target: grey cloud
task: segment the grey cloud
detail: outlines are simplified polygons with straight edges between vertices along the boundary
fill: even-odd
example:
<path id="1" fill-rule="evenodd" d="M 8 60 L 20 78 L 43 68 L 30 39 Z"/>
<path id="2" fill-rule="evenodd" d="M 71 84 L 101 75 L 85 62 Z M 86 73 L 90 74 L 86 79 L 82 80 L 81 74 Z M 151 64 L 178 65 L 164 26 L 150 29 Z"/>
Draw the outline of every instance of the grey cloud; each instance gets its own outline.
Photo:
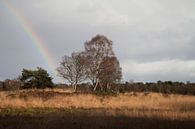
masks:
<path id="1" fill-rule="evenodd" d="M 146 66 L 148 69 L 152 68 L 147 66 L 147 62 L 151 62 L 151 65 L 161 65 L 153 62 L 159 62 L 163 60 L 170 62 L 174 60 L 179 60 L 183 66 L 195 60 L 195 34 L 195 15 L 195 2 L 192 0 L 185 1 L 181 0 L 124 0 L 120 1 L 116 0 L 82 0 L 78 1 L 56 0 L 55 1 L 51 0 L 10 0 L 15 6 L 21 10 L 24 15 L 28 18 L 39 36 L 43 39 L 50 50 L 53 54 L 57 63 L 64 54 L 69 54 L 73 51 L 79 51 L 84 49 L 83 44 L 86 40 L 90 40 L 91 37 L 97 34 L 103 34 L 105 35 L 114 41 L 114 49 L 123 67 L 125 63 L 124 71 L 128 70 L 128 61 L 133 61 L 142 66 Z M 27 36 L 23 32 L 14 19 L 5 8 L 0 8 L 0 34 L 0 57 L 3 61 L 0 68 L 1 74 L 0 79 L 8 78 L 17 75 L 19 71 L 14 69 L 15 61 L 19 64 L 17 68 L 28 67 L 32 68 L 38 65 L 47 68 L 45 62 L 40 58 L 40 54 L 34 46 L 26 43 L 30 41 Z M 152 73 L 149 69 L 147 75 L 143 74 L 142 72 L 138 75 L 131 69 L 123 75 L 125 79 L 140 79 L 145 81 L 150 80 L 164 79 L 183 80 L 190 80 L 195 81 L 194 76 L 188 76 L 189 68 L 182 66 L 179 67 L 183 69 L 183 75 L 177 72 L 179 68 L 172 70 L 166 77 L 158 72 Z M 9 67 L 14 67 L 11 70 L 5 69 L 10 63 Z M 140 65 L 136 65 L 134 69 L 138 69 Z M 6 50 L 12 50 L 8 55 Z M 166 67 L 160 71 L 166 71 Z M 12 57 L 12 61 L 7 59 Z M 133 65 L 129 64 L 129 68 Z M 170 70 L 174 67 L 170 66 Z"/>

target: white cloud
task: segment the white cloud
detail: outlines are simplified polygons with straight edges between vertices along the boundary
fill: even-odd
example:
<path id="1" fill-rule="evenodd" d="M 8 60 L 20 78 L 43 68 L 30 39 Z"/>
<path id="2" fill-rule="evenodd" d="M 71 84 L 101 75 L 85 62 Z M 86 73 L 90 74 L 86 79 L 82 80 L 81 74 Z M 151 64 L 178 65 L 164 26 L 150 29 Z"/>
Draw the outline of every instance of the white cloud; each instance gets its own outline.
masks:
<path id="1" fill-rule="evenodd" d="M 140 62 L 131 60 L 123 62 L 122 65 L 123 71 L 126 76 L 128 76 L 128 79 L 142 80 L 145 81 L 149 80 L 152 81 L 164 80 L 183 81 L 188 81 L 185 79 L 195 78 L 195 60 L 186 60 L 175 59 L 171 60 L 165 60 L 150 62 Z"/>

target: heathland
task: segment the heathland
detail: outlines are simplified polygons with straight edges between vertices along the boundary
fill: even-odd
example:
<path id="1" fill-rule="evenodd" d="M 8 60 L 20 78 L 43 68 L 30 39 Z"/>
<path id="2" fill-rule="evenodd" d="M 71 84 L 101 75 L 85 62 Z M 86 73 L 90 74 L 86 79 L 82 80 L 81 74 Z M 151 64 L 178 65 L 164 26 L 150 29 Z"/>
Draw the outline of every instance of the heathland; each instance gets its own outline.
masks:
<path id="1" fill-rule="evenodd" d="M 190 95 L 168 94 L 145 92 L 133 92 L 113 94 L 108 94 L 110 95 L 78 91 L 76 92 L 71 89 L 65 89 L 56 88 L 52 89 L 36 90 L 38 89 L 11 91 L 0 91 L 0 129 L 33 129 L 37 128 L 44 129 L 147 129 L 195 129 L 195 96 Z"/>

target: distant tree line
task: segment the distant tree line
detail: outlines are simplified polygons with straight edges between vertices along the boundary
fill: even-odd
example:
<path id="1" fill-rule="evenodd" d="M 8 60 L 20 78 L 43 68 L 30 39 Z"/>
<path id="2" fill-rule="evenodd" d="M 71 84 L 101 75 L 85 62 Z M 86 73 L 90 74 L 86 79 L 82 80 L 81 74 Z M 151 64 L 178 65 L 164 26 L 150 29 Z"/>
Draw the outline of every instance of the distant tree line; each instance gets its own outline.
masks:
<path id="1" fill-rule="evenodd" d="M 195 95 L 195 83 L 189 83 L 191 82 L 186 83 L 180 82 L 164 81 L 159 81 L 155 83 L 147 83 L 149 82 L 144 83 L 140 82 L 136 83 L 131 83 L 125 82 L 127 83 L 120 84 L 113 86 L 113 90 L 121 93 L 126 92 L 154 92 L 166 94 L 176 94 L 191 95 Z"/>
<path id="2" fill-rule="evenodd" d="M 175 82 L 169 81 L 161 82 L 163 81 L 161 81 L 155 82 L 145 82 L 147 83 L 140 82 L 128 83 L 130 82 L 123 83 L 113 84 L 111 88 L 110 89 L 106 89 L 106 87 L 102 92 L 100 88 L 100 87 L 97 88 L 98 92 L 97 93 L 113 94 L 120 93 L 137 92 L 144 92 L 146 93 L 153 92 L 165 94 L 174 94 L 191 95 L 195 95 L 195 83 L 191 83 Z M 85 92 L 89 93 L 94 92 L 92 87 L 91 84 L 87 83 L 82 83 L 77 86 L 78 91 Z M 67 87 L 68 86 L 64 84 L 60 84 L 59 86 L 66 89 Z M 100 90 L 101 92 L 99 92 Z M 58 85 L 57 86 L 58 88 Z"/>
<path id="3" fill-rule="evenodd" d="M 129 83 L 130 82 L 114 84 L 108 90 L 105 86 L 105 89 L 102 91 L 100 87 L 97 87 L 98 92 L 100 93 L 102 92 L 105 93 L 117 93 L 136 92 L 143 92 L 147 93 L 152 92 L 167 94 L 174 94 L 191 95 L 195 95 L 195 83 L 191 83 L 175 82 L 169 81 L 161 82 L 163 81 L 159 81 L 155 83 L 141 83 L 143 82 Z M 4 81 L 0 81 L 0 89 L 3 90 L 13 90 L 13 91 L 26 88 L 30 88 L 31 87 L 26 87 L 24 83 L 20 80 L 16 79 L 10 80 L 8 79 Z M 77 85 L 77 90 L 82 92 L 86 92 L 90 93 L 94 92 L 92 84 L 88 83 L 82 83 Z M 55 86 L 59 88 L 65 88 L 65 89 L 69 87 L 67 84 L 59 84 Z M 33 87 L 36 88 L 40 88 L 40 86 L 38 87 Z M 46 88 L 45 85 L 44 88 Z M 33 88 L 32 86 L 31 88 Z M 49 88 L 51 88 L 50 86 Z"/>

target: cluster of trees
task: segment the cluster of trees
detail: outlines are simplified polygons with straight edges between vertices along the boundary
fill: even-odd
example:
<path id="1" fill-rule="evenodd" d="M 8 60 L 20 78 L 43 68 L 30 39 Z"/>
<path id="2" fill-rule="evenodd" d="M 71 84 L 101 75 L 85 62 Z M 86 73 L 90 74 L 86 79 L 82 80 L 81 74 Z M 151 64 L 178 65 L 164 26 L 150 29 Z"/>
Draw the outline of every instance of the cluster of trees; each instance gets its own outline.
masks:
<path id="1" fill-rule="evenodd" d="M 75 90 L 77 89 L 77 85 L 81 83 L 86 82 L 85 83 L 90 81 L 94 90 L 96 90 L 99 86 L 99 89 L 103 90 L 104 89 L 110 89 L 112 85 L 120 82 L 122 77 L 122 71 L 118 60 L 113 51 L 113 42 L 106 37 L 102 35 L 97 35 L 89 41 L 84 42 L 85 50 L 81 52 L 74 52 L 69 56 L 65 55 L 62 59 L 58 68 L 57 69 L 59 76 L 63 77 L 66 80 L 73 86 Z M 20 75 L 17 79 L 11 80 L 6 80 L 0 84 L 4 86 L 2 87 L 7 90 L 17 89 L 24 88 L 45 88 L 47 87 L 52 88 L 54 85 L 50 76 L 47 72 L 47 71 L 42 68 L 38 67 L 37 69 L 33 70 L 23 69 L 22 72 L 21 77 Z"/>
<path id="2" fill-rule="evenodd" d="M 121 80 L 122 76 L 122 72 L 119 61 L 118 60 L 113 50 L 113 42 L 106 37 L 102 35 L 98 35 L 94 37 L 89 41 L 86 41 L 84 45 L 85 46 L 85 50 L 81 52 L 72 53 L 70 57 L 66 55 L 63 57 L 59 67 L 58 66 L 57 70 L 60 76 L 67 80 L 74 88 L 76 90 L 78 84 L 82 82 L 85 82 L 90 80 L 92 84 L 94 90 L 96 90 L 98 86 L 99 86 L 101 90 L 105 89 L 109 89 L 112 85 L 112 84 L 119 83 Z"/>
<path id="3" fill-rule="evenodd" d="M 36 68 L 38 69 L 33 70 L 23 69 L 22 72 L 21 76 L 20 76 L 16 79 L 7 79 L 4 81 L 0 83 L 0 84 L 4 91 L 5 90 L 16 90 L 30 88 L 52 88 L 54 85 L 52 81 L 52 79 L 47 72 L 47 71 L 42 68 L 38 67 Z"/>

